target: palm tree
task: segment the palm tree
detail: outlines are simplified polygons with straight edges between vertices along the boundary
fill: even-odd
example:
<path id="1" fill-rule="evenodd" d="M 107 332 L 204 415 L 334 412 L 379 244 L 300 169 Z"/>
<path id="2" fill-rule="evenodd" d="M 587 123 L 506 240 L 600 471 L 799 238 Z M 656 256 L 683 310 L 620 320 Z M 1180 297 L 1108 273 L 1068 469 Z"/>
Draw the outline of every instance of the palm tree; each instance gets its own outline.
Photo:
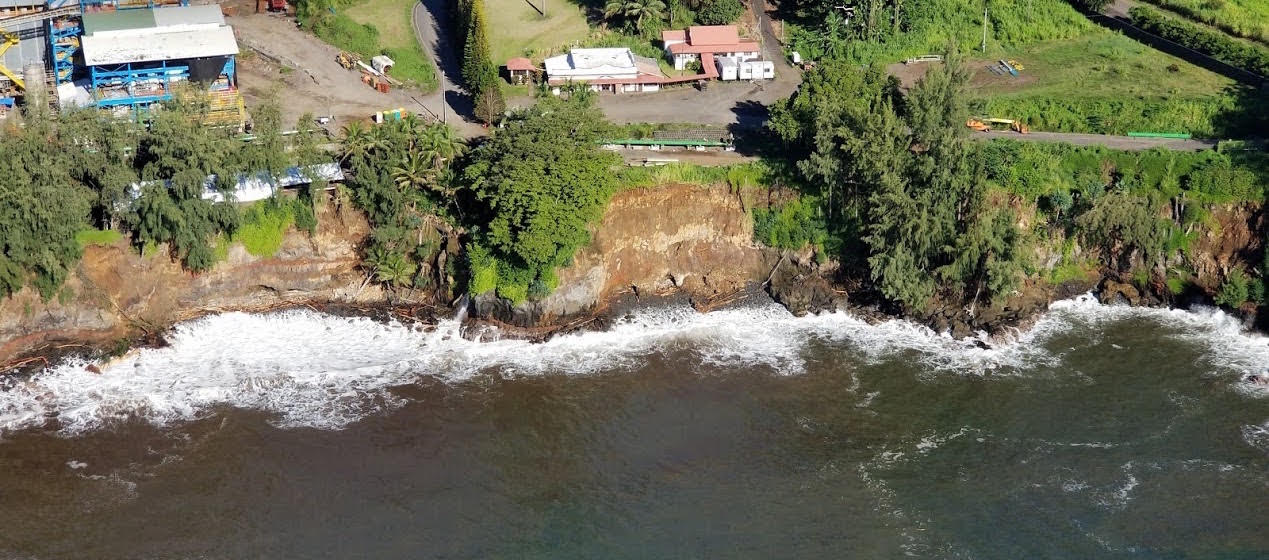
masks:
<path id="1" fill-rule="evenodd" d="M 343 154 L 341 160 L 346 161 L 354 157 L 359 157 L 363 158 L 369 155 L 371 149 L 369 131 L 360 121 L 353 121 L 343 128 L 344 139 L 343 142 Z"/>
<path id="2" fill-rule="evenodd" d="M 609 0 L 605 6 L 604 15 L 610 18 L 620 15 L 634 26 L 635 30 L 641 33 L 645 31 L 645 21 L 663 20 L 667 5 L 663 0 Z"/>
<path id="3" fill-rule="evenodd" d="M 434 124 L 423 127 L 419 132 L 417 138 L 418 147 L 436 156 L 435 167 L 440 168 L 445 166 L 459 156 L 466 148 L 464 141 L 456 135 L 451 127 L 443 124 Z"/>
<path id="4" fill-rule="evenodd" d="M 434 154 L 418 151 L 410 151 L 399 165 L 395 166 L 392 171 L 393 178 L 400 191 L 407 193 L 427 188 L 434 176 L 435 172 L 433 165 L 435 158 Z"/>

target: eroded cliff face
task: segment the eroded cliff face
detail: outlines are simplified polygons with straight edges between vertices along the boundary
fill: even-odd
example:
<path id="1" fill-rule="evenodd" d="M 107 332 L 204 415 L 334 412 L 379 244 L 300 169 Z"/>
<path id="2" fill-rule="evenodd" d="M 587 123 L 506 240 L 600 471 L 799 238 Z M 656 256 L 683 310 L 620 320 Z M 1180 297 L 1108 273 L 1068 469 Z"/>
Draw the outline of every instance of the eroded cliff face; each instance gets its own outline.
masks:
<path id="1" fill-rule="evenodd" d="M 363 286 L 365 276 L 359 269 L 359 248 L 370 230 L 362 214 L 352 211 L 337 212 L 328 206 L 319 213 L 319 228 L 315 235 L 292 231 L 287 234 L 277 255 L 267 258 L 254 257 L 236 243 L 229 250 L 227 259 L 206 273 L 194 275 L 184 270 L 161 249 L 143 257 L 125 242 L 110 246 L 90 246 L 67 283 L 64 297 L 45 302 L 29 288 L 0 302 L 0 363 L 22 353 L 48 349 L 64 343 L 99 343 L 125 337 L 157 333 L 173 323 L 209 313 L 236 310 L 263 310 L 282 305 L 331 301 L 375 303 L 388 296 L 376 286 Z"/>
<path id="2" fill-rule="evenodd" d="M 329 204 L 320 213 L 317 233 L 288 232 L 278 254 L 268 258 L 254 257 L 238 245 L 211 271 L 197 275 L 187 273 L 162 250 L 143 256 L 125 244 L 89 247 L 66 285 L 65 296 L 46 302 L 30 289 L 0 301 L 0 364 L 26 353 L 55 354 L 59 344 L 94 345 L 159 333 L 176 322 L 211 313 L 236 310 L 257 311 L 279 307 L 333 302 L 370 305 L 395 301 L 423 302 L 426 293 L 393 294 L 366 282 L 359 251 L 371 229 L 356 210 L 336 211 Z M 559 287 L 544 300 L 514 306 L 489 294 L 472 301 L 473 317 L 549 333 L 585 321 L 619 298 L 637 299 L 683 293 L 702 311 L 729 301 L 748 287 L 762 285 L 771 296 L 797 314 L 841 307 L 847 296 L 835 277 L 835 263 L 819 264 L 810 251 L 780 251 L 755 244 L 747 203 L 724 186 L 669 185 L 619 192 L 592 233 L 592 243 L 579 251 L 571 265 L 559 271 Z M 1024 324 L 1053 301 L 1100 287 L 1104 299 L 1142 305 L 1187 304 L 1169 297 L 1163 284 L 1133 288 L 1132 273 L 1103 270 L 1056 286 L 1034 277 L 997 307 L 936 306 L 918 320 L 960 336 Z M 1203 301 L 1218 289 L 1232 267 L 1254 268 L 1263 252 L 1263 212 L 1258 207 L 1231 206 L 1212 208 L 1212 222 L 1199 232 L 1186 255 L 1167 264 L 1192 269 L 1197 298 Z M 1037 247 L 1037 262 L 1042 270 L 1051 268 L 1061 254 L 1061 239 Z"/>
<path id="3" fill-rule="evenodd" d="M 577 254 L 572 265 L 559 272 L 559 286 L 545 300 L 514 306 L 490 296 L 476 298 L 475 315 L 523 327 L 551 325 L 596 312 L 613 297 L 626 293 L 641 297 L 679 292 L 687 294 L 700 307 L 735 294 L 750 284 L 764 282 L 780 257 L 780 252 L 757 245 L 753 239 L 753 223 L 740 198 L 724 186 L 667 185 L 654 188 L 628 190 L 615 195 L 599 224 L 592 230 L 592 243 Z"/>

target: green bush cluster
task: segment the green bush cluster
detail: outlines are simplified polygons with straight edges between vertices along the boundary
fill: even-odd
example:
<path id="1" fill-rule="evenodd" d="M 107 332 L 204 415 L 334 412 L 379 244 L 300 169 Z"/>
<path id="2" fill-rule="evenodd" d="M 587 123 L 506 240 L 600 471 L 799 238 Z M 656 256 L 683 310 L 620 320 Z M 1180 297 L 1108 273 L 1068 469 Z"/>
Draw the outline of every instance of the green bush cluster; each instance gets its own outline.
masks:
<path id="1" fill-rule="evenodd" d="M 892 18 L 897 3 L 887 0 L 862 0 L 851 3 L 857 16 L 847 24 L 836 7 L 839 3 L 810 0 L 791 0 L 781 3 L 781 10 L 792 14 L 795 26 L 789 28 L 790 48 L 810 59 L 837 58 L 864 64 L 875 62 L 892 63 L 911 56 L 941 52 L 953 44 L 962 52 L 977 51 L 982 36 L 983 1 L 979 0 L 911 0 L 901 4 L 901 18 Z M 1011 47 L 1034 42 L 1075 37 L 1093 28 L 1092 24 L 1064 0 L 1031 0 L 1010 2 L 992 2 L 988 14 L 989 47 Z"/>
<path id="2" fill-rule="evenodd" d="M 316 226 L 316 219 L 311 202 L 305 197 L 270 199 L 253 204 L 244 210 L 237 230 L 232 237 L 233 241 L 240 242 L 250 254 L 260 257 L 274 256 L 280 248 L 287 231 L 293 226 L 300 230 L 314 233 Z"/>
<path id="3" fill-rule="evenodd" d="M 1063 191 L 1080 194 L 1082 198 L 1093 198 L 1110 190 L 1122 190 L 1144 195 L 1154 192 L 1165 198 L 1180 196 L 1201 203 L 1234 202 L 1257 202 L 1263 200 L 1265 181 L 1243 162 L 1236 163 L 1230 155 L 1213 151 L 1183 152 L 1156 149 L 1136 152 L 1113 150 L 1098 146 L 1075 146 L 1067 144 L 1029 143 L 1004 140 L 994 140 L 977 145 L 978 156 L 987 178 L 1001 188 L 1032 201 Z"/>
<path id="4" fill-rule="evenodd" d="M 770 208 L 754 208 L 753 213 L 755 239 L 767 246 L 782 249 L 801 249 L 809 244 L 822 251 L 829 236 L 826 224 L 817 201 L 803 197 L 779 206 Z"/>
<path id="5" fill-rule="evenodd" d="M 1193 20 L 1211 25 L 1231 35 L 1269 43 L 1269 6 L 1261 0 L 1144 0 L 1150 3 Z"/>
<path id="6" fill-rule="evenodd" d="M 1269 51 L 1238 41 L 1218 32 L 1203 28 L 1194 24 L 1165 16 L 1154 9 L 1138 6 L 1129 10 L 1134 25 L 1167 39 L 1263 77 L 1269 75 Z"/>

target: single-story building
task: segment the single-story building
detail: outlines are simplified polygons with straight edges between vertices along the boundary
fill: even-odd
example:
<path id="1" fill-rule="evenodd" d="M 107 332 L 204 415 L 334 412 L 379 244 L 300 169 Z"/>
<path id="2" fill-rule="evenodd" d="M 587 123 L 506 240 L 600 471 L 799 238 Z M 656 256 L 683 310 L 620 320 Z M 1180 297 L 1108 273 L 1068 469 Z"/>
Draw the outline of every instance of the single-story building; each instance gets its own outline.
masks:
<path id="1" fill-rule="evenodd" d="M 509 59 L 506 66 L 510 83 L 515 84 L 523 84 L 528 82 L 532 79 L 532 75 L 537 69 L 529 58 L 521 57 L 517 57 Z"/>
<path id="2" fill-rule="evenodd" d="M 716 59 L 723 58 L 733 58 L 737 63 L 750 60 L 758 59 L 760 55 L 760 45 L 755 41 L 741 39 L 735 25 L 718 25 L 714 26 L 692 26 L 685 30 L 669 30 L 661 32 L 665 51 L 673 63 L 675 69 L 682 70 L 691 62 L 703 63 L 703 55 L 708 54 Z"/>
<path id="3" fill-rule="evenodd" d="M 568 54 L 547 58 L 544 63 L 548 83 L 558 92 L 559 86 L 571 84 L 588 84 L 593 91 L 620 93 L 657 91 L 666 79 L 655 60 L 635 55 L 627 48 L 574 48 Z"/>

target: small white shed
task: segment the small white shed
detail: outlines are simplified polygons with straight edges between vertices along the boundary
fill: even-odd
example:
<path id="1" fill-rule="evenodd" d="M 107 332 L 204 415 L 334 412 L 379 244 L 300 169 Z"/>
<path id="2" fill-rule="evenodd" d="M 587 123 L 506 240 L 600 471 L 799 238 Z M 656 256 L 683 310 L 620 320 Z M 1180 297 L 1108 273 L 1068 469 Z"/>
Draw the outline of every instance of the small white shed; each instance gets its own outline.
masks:
<path id="1" fill-rule="evenodd" d="M 740 67 L 742 63 L 738 63 L 735 59 L 728 57 L 716 57 L 715 63 L 720 79 L 726 81 L 737 80 Z"/>

